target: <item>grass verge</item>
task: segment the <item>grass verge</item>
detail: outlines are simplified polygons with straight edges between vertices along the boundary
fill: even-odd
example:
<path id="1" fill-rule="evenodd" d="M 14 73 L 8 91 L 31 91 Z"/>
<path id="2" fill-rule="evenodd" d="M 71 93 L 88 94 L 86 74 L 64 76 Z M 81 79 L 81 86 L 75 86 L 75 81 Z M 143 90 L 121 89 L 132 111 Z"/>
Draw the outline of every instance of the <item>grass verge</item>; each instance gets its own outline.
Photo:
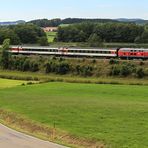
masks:
<path id="1" fill-rule="evenodd" d="M 17 80 L 25 80 L 32 81 L 49 82 L 61 82 L 78 83 L 82 83 L 99 84 L 112 84 L 129 85 L 148 85 L 148 79 L 138 79 L 129 77 L 125 78 L 113 77 L 83 77 L 68 75 L 61 75 L 51 74 L 37 73 L 28 72 L 12 71 L 0 70 L 0 78 L 10 79 Z"/>
<path id="2" fill-rule="evenodd" d="M 106 146 L 102 143 L 104 142 L 100 142 L 83 138 L 81 138 L 75 137 L 65 132 L 55 128 L 54 126 L 52 127 L 48 127 L 42 124 L 40 124 L 36 122 L 34 122 L 24 117 L 22 117 L 12 112 L 0 109 L 0 122 L 6 126 L 13 129 L 23 133 L 26 134 L 39 138 L 43 140 L 49 141 L 51 142 L 60 144 L 75 148 L 77 147 L 82 148 L 103 148 Z"/>

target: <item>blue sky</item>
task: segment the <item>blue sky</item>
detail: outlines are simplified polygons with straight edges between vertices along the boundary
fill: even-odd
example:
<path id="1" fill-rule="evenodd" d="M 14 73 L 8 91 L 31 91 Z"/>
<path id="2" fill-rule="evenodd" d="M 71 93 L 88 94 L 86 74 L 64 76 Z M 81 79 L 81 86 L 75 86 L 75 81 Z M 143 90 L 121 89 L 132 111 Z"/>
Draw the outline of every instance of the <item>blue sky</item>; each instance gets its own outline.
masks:
<path id="1" fill-rule="evenodd" d="M 74 17 L 83 18 L 81 17 L 90 18 L 139 18 L 148 19 L 148 0 L 95 0 L 0 0 L 0 21 L 7 21 L 18 20 L 22 19 L 25 20 L 29 20 L 41 18 L 49 18 L 47 19 L 56 18 L 61 18 Z"/>

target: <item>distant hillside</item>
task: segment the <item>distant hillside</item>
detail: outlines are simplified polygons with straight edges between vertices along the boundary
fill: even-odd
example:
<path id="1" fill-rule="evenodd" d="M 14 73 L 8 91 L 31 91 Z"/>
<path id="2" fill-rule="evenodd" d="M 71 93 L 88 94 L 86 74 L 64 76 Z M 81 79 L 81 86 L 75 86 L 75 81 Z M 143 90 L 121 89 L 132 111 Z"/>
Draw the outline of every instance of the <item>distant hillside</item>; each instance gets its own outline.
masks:
<path id="1" fill-rule="evenodd" d="M 89 22 L 101 23 L 114 22 L 118 22 L 117 20 L 107 19 L 93 19 L 77 18 L 68 18 L 64 19 L 53 19 L 49 20 L 47 19 L 43 19 L 33 20 L 27 23 L 32 23 L 41 27 L 50 27 L 48 26 L 52 27 L 56 27 L 62 24 L 72 24 L 76 23 Z"/>
<path id="2" fill-rule="evenodd" d="M 144 24 L 148 23 L 148 20 L 140 19 L 130 19 L 124 18 L 120 18 L 118 19 L 114 19 L 120 22 L 129 22 L 139 24 Z"/>
<path id="3" fill-rule="evenodd" d="M 0 25 L 3 26 L 13 25 L 22 24 L 26 22 L 23 20 L 17 20 L 19 21 L 6 22 L 0 22 Z"/>

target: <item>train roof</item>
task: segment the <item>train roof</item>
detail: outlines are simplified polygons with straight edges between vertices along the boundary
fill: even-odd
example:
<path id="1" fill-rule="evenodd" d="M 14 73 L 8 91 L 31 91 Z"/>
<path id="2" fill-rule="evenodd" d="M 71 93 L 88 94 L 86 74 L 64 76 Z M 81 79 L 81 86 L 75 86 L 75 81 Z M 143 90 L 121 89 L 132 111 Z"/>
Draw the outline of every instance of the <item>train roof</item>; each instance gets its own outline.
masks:
<path id="1" fill-rule="evenodd" d="M 84 51 L 89 51 L 87 50 L 94 51 L 116 51 L 116 49 L 110 49 L 109 48 L 107 49 L 108 48 L 104 49 L 99 48 L 101 49 L 97 48 L 69 48 L 63 47 L 57 48 L 46 46 L 11 46 L 11 48 L 20 48 L 25 49 L 40 50 L 45 50 L 43 49 L 48 50 L 52 49 L 55 50 L 65 50 L 63 49 L 67 50 L 66 49 L 70 51 L 70 50 L 81 51 L 79 50 Z"/>
<path id="2" fill-rule="evenodd" d="M 120 48 L 120 50 L 124 51 L 128 51 L 131 50 L 129 51 L 133 50 L 144 51 L 148 51 L 148 49 L 140 48 Z"/>

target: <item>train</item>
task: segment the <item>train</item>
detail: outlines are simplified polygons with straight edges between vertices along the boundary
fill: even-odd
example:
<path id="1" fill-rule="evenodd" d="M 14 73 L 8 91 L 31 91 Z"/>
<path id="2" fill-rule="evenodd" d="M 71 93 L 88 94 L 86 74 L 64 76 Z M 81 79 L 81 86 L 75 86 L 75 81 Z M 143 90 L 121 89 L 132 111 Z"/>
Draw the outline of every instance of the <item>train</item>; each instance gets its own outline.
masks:
<path id="1" fill-rule="evenodd" d="M 32 55 L 50 55 L 61 56 L 78 57 L 95 57 L 112 58 L 129 59 L 148 59 L 148 49 L 140 48 L 122 48 L 104 49 L 97 49 L 89 48 L 87 49 L 75 48 L 59 47 L 61 48 L 46 47 L 40 46 L 36 47 L 30 46 L 10 46 L 9 52 L 13 54 Z"/>

